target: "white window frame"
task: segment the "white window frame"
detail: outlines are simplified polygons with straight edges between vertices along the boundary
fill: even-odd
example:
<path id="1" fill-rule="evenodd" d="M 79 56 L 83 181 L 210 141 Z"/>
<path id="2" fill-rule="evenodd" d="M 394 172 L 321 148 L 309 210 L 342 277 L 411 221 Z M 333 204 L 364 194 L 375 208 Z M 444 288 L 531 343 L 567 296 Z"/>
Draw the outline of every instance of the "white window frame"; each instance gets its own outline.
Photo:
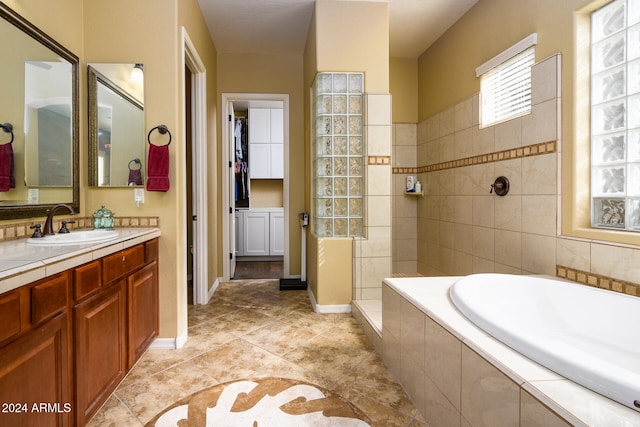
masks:
<path id="1" fill-rule="evenodd" d="M 478 67 L 476 69 L 476 77 L 481 78 L 480 103 L 480 127 L 483 128 L 530 113 L 531 109 L 531 67 L 535 62 L 535 46 L 537 42 L 537 33 L 533 33 Z"/>

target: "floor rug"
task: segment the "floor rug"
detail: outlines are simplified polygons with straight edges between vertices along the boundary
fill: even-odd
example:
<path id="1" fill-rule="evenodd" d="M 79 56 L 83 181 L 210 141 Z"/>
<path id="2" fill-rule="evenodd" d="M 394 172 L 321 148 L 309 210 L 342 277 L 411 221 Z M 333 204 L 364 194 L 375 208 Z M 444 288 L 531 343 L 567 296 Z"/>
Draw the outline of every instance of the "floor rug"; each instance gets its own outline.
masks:
<path id="1" fill-rule="evenodd" d="M 312 384 L 297 380 L 269 377 L 234 381 L 217 385 L 200 391 L 171 405 L 147 423 L 146 427 L 167 427 L 171 426 L 188 427 L 220 426 L 227 427 L 276 427 L 295 426 L 366 427 L 372 424 L 364 413 L 351 403 L 328 390 Z"/>

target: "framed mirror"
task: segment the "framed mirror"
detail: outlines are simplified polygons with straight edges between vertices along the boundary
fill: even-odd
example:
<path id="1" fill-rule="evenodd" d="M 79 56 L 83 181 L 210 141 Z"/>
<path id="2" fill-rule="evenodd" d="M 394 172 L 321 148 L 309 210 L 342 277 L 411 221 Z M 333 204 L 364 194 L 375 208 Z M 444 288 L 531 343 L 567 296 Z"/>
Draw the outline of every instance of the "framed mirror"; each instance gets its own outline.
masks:
<path id="1" fill-rule="evenodd" d="M 3 101 L 0 105 L 0 176 L 0 183 L 11 183 L 7 185 L 0 184 L 0 219 L 11 219 L 44 216 L 46 209 L 56 204 L 67 203 L 79 211 L 79 120 L 78 97 L 78 57 L 0 1 L 0 53 L 3 59 L 0 63 L 0 75 L 3 82 Z"/>
<path id="2" fill-rule="evenodd" d="M 144 186 L 145 163 L 144 104 L 144 68 L 142 64 L 121 64 L 93 63 L 88 65 L 89 136 L 89 185 L 103 187 Z"/>

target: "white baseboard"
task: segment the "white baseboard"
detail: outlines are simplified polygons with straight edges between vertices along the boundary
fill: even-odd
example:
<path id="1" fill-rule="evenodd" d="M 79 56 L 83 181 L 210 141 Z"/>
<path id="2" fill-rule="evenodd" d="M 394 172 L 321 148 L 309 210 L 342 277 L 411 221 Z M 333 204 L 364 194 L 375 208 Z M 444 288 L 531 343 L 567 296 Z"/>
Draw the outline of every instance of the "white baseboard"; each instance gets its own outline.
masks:
<path id="1" fill-rule="evenodd" d="M 207 299 L 207 303 L 210 301 L 214 293 L 217 289 L 219 286 L 221 282 L 221 278 L 216 278 L 216 279 L 208 292 Z"/>
<path id="2" fill-rule="evenodd" d="M 178 349 L 183 347 L 187 340 L 188 336 L 188 332 L 186 329 L 181 335 L 175 338 L 156 338 L 151 344 L 149 349 Z"/>
<path id="3" fill-rule="evenodd" d="M 322 305 L 318 304 L 312 291 L 310 287 L 308 287 L 308 292 L 309 296 L 314 312 L 321 314 L 346 314 L 351 313 L 352 308 L 351 304 L 333 305 Z"/>

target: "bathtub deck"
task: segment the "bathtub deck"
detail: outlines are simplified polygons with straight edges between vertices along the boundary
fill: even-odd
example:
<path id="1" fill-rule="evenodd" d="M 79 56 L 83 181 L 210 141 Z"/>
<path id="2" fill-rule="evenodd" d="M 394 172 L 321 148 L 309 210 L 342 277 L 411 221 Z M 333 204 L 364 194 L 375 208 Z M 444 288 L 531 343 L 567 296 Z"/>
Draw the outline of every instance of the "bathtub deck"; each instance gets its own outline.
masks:
<path id="1" fill-rule="evenodd" d="M 615 402 L 560 376 L 523 356 L 495 339 L 466 319 L 453 305 L 448 296 L 448 289 L 458 277 L 434 277 L 430 278 L 399 278 L 385 279 L 383 286 L 383 355 L 385 363 L 401 382 L 425 417 L 433 425 L 447 425 L 441 420 L 429 419 L 436 413 L 442 416 L 444 409 L 437 404 L 449 405 L 448 416 L 469 421 L 480 415 L 470 412 L 474 405 L 480 411 L 490 408 L 492 403 L 487 401 L 486 406 L 475 404 L 491 396 L 491 391 L 474 389 L 488 382 L 474 376 L 478 371 L 490 372 L 494 381 L 500 382 L 511 391 L 508 397 L 501 395 L 495 407 L 495 413 L 502 411 L 510 398 L 514 411 L 507 419 L 516 425 L 522 422 L 519 408 L 549 408 L 571 425 L 593 426 L 604 425 L 602 421 L 607 419 L 607 425 L 640 425 L 640 413 Z M 454 361 L 441 341 L 433 347 L 434 334 L 448 342 L 459 360 Z M 459 370 L 471 360 L 483 368 Z M 435 393 L 441 393 L 442 400 L 434 399 Z M 449 372 L 444 368 L 447 362 L 451 363 Z"/>

